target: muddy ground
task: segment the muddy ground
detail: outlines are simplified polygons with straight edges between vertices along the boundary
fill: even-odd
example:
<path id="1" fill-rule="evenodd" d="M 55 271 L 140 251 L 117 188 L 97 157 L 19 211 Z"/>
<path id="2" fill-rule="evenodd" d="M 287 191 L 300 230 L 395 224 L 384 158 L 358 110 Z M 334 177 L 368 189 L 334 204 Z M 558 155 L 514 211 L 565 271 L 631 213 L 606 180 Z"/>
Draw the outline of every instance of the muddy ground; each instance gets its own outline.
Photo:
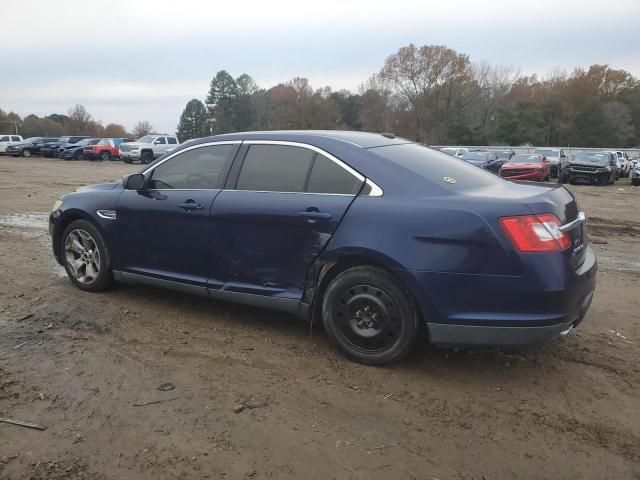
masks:
<path id="1" fill-rule="evenodd" d="M 184 479 L 397 479 L 640 478 L 640 188 L 631 188 L 628 179 L 608 187 L 571 187 L 590 219 L 590 234 L 601 263 L 597 291 L 591 310 L 579 330 L 541 347 L 516 349 L 438 349 L 421 342 L 406 361 L 389 369 L 367 367 L 346 361 L 331 348 L 322 330 L 310 337 L 308 327 L 291 316 L 151 288 L 124 286 L 97 295 L 76 290 L 52 258 L 46 226 L 47 213 L 58 196 L 81 185 L 114 179 L 139 167 L 116 162 L 98 163 L 0 157 L 0 415 L 48 426 L 44 432 L 0 422 L 0 479 Z M 169 382 L 176 388 L 161 392 L 157 386 Z"/>

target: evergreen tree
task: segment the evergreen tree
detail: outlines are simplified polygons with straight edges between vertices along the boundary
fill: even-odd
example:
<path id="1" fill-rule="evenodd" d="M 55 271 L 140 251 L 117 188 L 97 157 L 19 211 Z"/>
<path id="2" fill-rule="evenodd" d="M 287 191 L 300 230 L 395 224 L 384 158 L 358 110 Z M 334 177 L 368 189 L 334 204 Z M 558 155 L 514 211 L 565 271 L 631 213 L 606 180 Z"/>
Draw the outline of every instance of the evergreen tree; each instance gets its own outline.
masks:
<path id="1" fill-rule="evenodd" d="M 209 92 L 206 101 L 210 116 L 213 120 L 213 130 L 215 134 L 234 132 L 234 104 L 238 97 L 238 86 L 236 81 L 226 70 L 220 70 L 211 81 Z"/>
<path id="2" fill-rule="evenodd" d="M 177 129 L 177 134 L 181 142 L 196 138 L 206 137 L 209 133 L 207 111 L 204 104 L 199 99 L 191 99 L 186 105 L 182 113 Z"/>

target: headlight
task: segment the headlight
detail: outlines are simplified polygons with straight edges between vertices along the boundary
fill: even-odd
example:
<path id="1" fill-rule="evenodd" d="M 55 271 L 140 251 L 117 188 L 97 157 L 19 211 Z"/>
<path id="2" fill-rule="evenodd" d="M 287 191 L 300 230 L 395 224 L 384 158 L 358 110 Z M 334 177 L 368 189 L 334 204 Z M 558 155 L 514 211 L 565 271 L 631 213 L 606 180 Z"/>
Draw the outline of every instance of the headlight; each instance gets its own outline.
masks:
<path id="1" fill-rule="evenodd" d="M 612 169 L 611 166 L 607 166 L 606 169 L 609 173 Z"/>
<path id="2" fill-rule="evenodd" d="M 62 200 L 58 199 L 58 201 L 57 199 L 53 205 L 52 209 L 52 213 L 53 212 L 57 211 L 62 204 L 63 203 Z"/>

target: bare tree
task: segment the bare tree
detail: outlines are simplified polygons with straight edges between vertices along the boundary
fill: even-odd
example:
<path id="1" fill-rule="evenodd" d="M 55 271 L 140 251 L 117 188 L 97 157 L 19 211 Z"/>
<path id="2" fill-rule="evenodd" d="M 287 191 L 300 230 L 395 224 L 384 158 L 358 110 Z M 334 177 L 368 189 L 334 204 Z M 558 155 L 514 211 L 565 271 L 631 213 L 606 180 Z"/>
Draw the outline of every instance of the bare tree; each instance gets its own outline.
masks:
<path id="1" fill-rule="evenodd" d="M 69 134 L 86 134 L 89 126 L 93 119 L 91 115 L 87 111 L 83 105 L 76 104 L 74 107 L 69 108 L 67 114 L 69 118 L 66 127 Z"/>
<path id="2" fill-rule="evenodd" d="M 139 138 L 152 133 L 154 128 L 148 120 L 142 120 L 137 123 L 133 129 L 132 133 L 135 138 Z"/>

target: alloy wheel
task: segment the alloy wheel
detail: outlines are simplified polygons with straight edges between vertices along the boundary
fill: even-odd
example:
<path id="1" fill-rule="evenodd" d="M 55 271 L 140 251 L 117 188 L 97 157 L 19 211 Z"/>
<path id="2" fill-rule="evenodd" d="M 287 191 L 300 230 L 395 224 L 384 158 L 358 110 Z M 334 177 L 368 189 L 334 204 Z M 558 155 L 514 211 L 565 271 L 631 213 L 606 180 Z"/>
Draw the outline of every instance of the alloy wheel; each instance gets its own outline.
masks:
<path id="1" fill-rule="evenodd" d="M 65 259 L 71 273 L 78 282 L 86 285 L 95 282 L 99 275 L 101 261 L 99 249 L 95 240 L 87 231 L 80 229 L 75 229 L 68 234 L 65 240 L 64 251 L 65 249 Z"/>

